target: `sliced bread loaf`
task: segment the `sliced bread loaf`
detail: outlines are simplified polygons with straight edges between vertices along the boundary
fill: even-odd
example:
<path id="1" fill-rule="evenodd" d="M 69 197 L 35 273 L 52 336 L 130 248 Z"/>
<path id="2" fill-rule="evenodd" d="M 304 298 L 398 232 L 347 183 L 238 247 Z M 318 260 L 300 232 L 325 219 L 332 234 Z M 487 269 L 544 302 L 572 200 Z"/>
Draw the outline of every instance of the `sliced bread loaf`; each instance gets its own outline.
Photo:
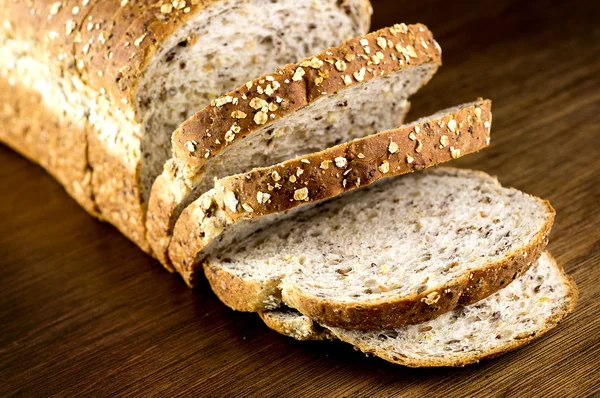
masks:
<path id="1" fill-rule="evenodd" d="M 368 354 L 372 354 L 390 362 L 412 367 L 463 366 L 501 355 L 524 345 L 541 336 L 554 327 L 575 308 L 578 292 L 576 285 L 548 253 L 544 253 L 525 274 L 497 293 L 472 305 L 460 308 L 427 322 L 395 329 L 379 331 L 360 331 L 320 326 L 296 311 L 290 309 L 262 313 L 261 317 L 269 327 L 280 333 L 299 340 L 319 340 L 337 338 Z"/>
<path id="2" fill-rule="evenodd" d="M 322 150 L 339 143 L 392 128 L 401 124 L 409 106 L 407 98 L 430 80 L 440 64 L 441 52 L 430 31 L 424 25 L 398 25 L 352 39 L 295 64 L 285 66 L 267 75 L 262 76 L 219 98 L 182 124 L 172 136 L 174 158 L 167 162 L 162 173 L 152 186 L 147 221 L 148 239 L 157 258 L 169 268 L 167 253 L 174 225 L 183 208 L 213 187 L 214 179 L 248 171 L 255 167 L 269 166 L 296 156 Z"/>
<path id="3" fill-rule="evenodd" d="M 469 305 L 492 294 L 523 274 L 545 249 L 554 217 L 554 211 L 548 202 L 513 189 L 501 187 L 497 180 L 482 172 L 442 168 L 383 181 L 290 216 L 248 237 L 225 242 L 204 263 L 205 273 L 213 289 L 224 303 L 237 310 L 258 312 L 286 305 L 323 324 L 344 328 L 369 330 L 395 327 L 426 321 L 462 305 Z"/>
<path id="4" fill-rule="evenodd" d="M 215 188 L 203 195 L 185 209 L 175 226 L 169 255 L 173 265 L 189 284 L 193 284 L 198 265 L 215 245 L 226 246 L 231 239 L 239 239 L 243 234 L 267 224 L 287 210 L 333 197 L 347 191 L 368 185 L 382 178 L 422 169 L 478 150 L 488 145 L 491 122 L 491 102 L 483 100 L 449 109 L 432 116 L 402 127 L 338 145 L 323 151 L 300 157 L 271 167 L 255 169 L 245 174 L 230 176 L 217 181 Z"/>
<path id="5" fill-rule="evenodd" d="M 171 154 L 170 138 L 173 131 L 181 122 L 222 93 L 227 92 L 254 77 L 368 31 L 371 12 L 369 0 L 330 0 L 312 1 L 282 0 L 238 0 L 182 1 L 12 0 L 1 2 L 0 47 L 0 85 L 14 87 L 0 99 L 0 117 L 9 128 L 0 129 L 0 140 L 38 162 L 56 177 L 88 211 L 114 225 L 146 251 L 151 251 L 146 241 L 145 216 L 152 183 Z M 20 117 L 22 105 L 29 112 L 27 117 Z"/>

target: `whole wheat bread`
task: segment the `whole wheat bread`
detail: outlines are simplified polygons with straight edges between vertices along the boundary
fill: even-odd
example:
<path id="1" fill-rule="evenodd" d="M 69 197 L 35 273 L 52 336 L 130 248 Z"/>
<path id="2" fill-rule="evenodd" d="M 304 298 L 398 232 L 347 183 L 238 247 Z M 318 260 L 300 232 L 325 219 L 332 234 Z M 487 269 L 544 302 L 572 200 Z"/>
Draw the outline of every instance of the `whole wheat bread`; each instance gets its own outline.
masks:
<path id="1" fill-rule="evenodd" d="M 368 0 L 331 0 L 298 2 L 294 0 L 131 1 L 45 0 L 35 1 L 9 0 L 0 2 L 2 21 L 0 28 L 0 84 L 15 94 L 0 97 L 0 118 L 7 123 L 0 133 L 0 140 L 43 166 L 63 184 L 69 193 L 91 213 L 112 223 L 144 250 L 149 251 L 145 230 L 145 214 L 152 183 L 171 153 L 170 137 L 179 123 L 206 105 L 219 94 L 231 90 L 249 79 L 289 62 L 293 62 L 349 38 L 368 32 L 371 10 Z M 22 118 L 23 106 L 32 107 L 31 113 Z"/>
<path id="2" fill-rule="evenodd" d="M 337 338 L 354 346 L 359 350 L 390 362 L 412 367 L 463 366 L 501 355 L 524 345 L 541 336 L 553 328 L 574 309 L 577 301 L 578 291 L 573 281 L 548 253 L 544 253 L 525 274 L 495 294 L 472 305 L 460 308 L 427 322 L 395 329 L 379 331 L 360 331 L 320 326 L 304 315 L 291 309 L 261 313 L 261 317 L 269 327 L 287 336 L 300 340 L 320 340 Z"/>
<path id="3" fill-rule="evenodd" d="M 219 247 L 204 263 L 205 274 L 215 292 L 224 303 L 236 310 L 260 312 L 286 305 L 321 323 L 331 326 L 364 330 L 388 328 L 417 323 L 434 318 L 461 305 L 468 305 L 489 296 L 523 274 L 545 249 L 554 217 L 554 211 L 548 202 L 513 189 L 504 188 L 493 178 L 482 172 L 440 168 L 382 181 L 288 217 L 263 230 Z"/>
<path id="4" fill-rule="evenodd" d="M 354 38 L 295 64 L 287 65 L 247 83 L 235 90 L 216 99 L 208 106 L 183 123 L 172 136 L 174 157 L 165 165 L 164 170 L 153 185 L 147 220 L 148 240 L 157 258 L 170 269 L 167 251 L 175 222 L 184 208 L 213 187 L 215 179 L 249 171 L 253 168 L 273 165 L 296 156 L 323 150 L 336 144 L 383 131 L 400 125 L 409 107 L 408 97 L 429 81 L 441 63 L 441 52 L 430 31 L 425 26 L 401 24 Z"/>
<path id="5" fill-rule="evenodd" d="M 214 189 L 203 195 L 184 210 L 175 226 L 169 253 L 173 266 L 184 278 L 192 286 L 203 259 L 216 246 L 226 246 L 228 240 L 239 237 L 270 222 L 274 218 L 281 217 L 283 212 L 338 195 L 344 192 L 368 185 L 382 178 L 422 169 L 478 150 L 488 145 L 491 122 L 491 102 L 481 100 L 476 102 L 449 109 L 399 128 L 341 144 L 323 151 L 300 157 L 274 166 L 256 169 L 244 174 L 227 177 L 217 181 Z"/>

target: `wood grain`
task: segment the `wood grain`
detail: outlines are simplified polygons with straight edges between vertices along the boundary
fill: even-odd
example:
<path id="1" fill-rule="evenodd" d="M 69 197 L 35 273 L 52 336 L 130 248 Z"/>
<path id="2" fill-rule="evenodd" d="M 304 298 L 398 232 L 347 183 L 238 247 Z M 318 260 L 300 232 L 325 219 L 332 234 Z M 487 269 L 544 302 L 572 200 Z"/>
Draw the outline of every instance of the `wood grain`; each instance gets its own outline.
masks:
<path id="1" fill-rule="evenodd" d="M 418 1 L 374 0 L 374 29 L 397 22 L 423 22 L 431 28 L 444 49 L 444 65 L 436 77 L 413 101 L 413 118 L 482 96 L 494 99 L 494 122 L 491 149 L 458 161 L 461 166 L 478 168 L 498 176 L 503 183 L 550 200 L 558 214 L 549 248 L 577 282 L 581 291 L 578 309 L 561 326 L 531 345 L 503 357 L 462 369 L 414 370 L 388 364 L 375 358 L 368 358 L 341 343 L 299 343 L 270 332 L 255 315 L 232 312 L 220 304 L 205 284 L 192 292 L 110 227 L 87 216 L 44 171 L 2 146 L 0 152 L 0 396 L 177 396 L 404 396 L 408 397 L 457 396 L 582 397 L 600 395 L 600 154 L 600 32 L 596 2 L 508 1 L 491 2 L 426 0 Z"/>

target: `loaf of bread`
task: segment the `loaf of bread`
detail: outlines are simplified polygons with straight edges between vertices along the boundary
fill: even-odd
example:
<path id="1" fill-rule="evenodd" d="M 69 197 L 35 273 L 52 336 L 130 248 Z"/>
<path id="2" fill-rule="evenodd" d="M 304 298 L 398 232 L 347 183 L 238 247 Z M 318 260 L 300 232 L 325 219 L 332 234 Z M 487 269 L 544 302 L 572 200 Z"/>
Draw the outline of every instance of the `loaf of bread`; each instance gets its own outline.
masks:
<path id="1" fill-rule="evenodd" d="M 179 272 L 192 287 L 202 270 L 219 299 L 235 310 L 258 312 L 269 327 L 298 339 L 339 339 L 391 362 L 411 366 L 461 366 L 514 349 L 549 330 L 575 307 L 577 288 L 545 251 L 555 212 L 547 201 L 501 186 L 493 177 L 474 171 L 440 168 L 392 179 L 385 178 L 419 171 L 485 148 L 490 142 L 491 102 L 482 100 L 452 108 L 409 124 L 401 125 L 410 106 L 409 97 L 430 80 L 441 64 L 441 49 L 426 26 L 400 24 L 368 34 L 371 11 L 369 0 L 158 0 L 103 1 L 99 0 L 0 0 L 0 122 L 0 140 L 48 170 L 89 213 L 114 225 L 143 250 L 157 257 L 168 270 Z"/>
<path id="2" fill-rule="evenodd" d="M 367 33 L 372 8 L 367 0 L 331 0 L 313 1 L 277 0 L 145 1 L 43 0 L 39 1 L 3 0 L 0 4 L 3 23 L 0 29 L 0 69 L 2 93 L 1 118 L 5 126 L 0 133 L 0 140 L 44 167 L 61 182 L 69 193 L 91 213 L 112 223 L 144 250 L 150 251 L 145 232 L 145 214 L 151 187 L 171 153 L 170 134 L 181 122 L 222 93 L 231 90 L 252 78 L 284 64 L 298 60 L 357 35 Z"/>
<path id="3" fill-rule="evenodd" d="M 318 325 L 309 318 L 293 310 L 287 309 L 262 313 L 261 317 L 269 327 L 287 336 L 300 340 L 323 340 L 336 338 L 353 345 L 359 350 L 379 357 L 390 362 L 412 367 L 463 366 L 501 355 L 524 345 L 540 337 L 555 326 L 574 309 L 577 301 L 578 291 L 573 281 L 548 253 L 544 253 L 525 274 L 497 293 L 479 302 L 445 314 L 434 320 L 418 324 L 395 329 L 375 331 L 357 331 Z"/>

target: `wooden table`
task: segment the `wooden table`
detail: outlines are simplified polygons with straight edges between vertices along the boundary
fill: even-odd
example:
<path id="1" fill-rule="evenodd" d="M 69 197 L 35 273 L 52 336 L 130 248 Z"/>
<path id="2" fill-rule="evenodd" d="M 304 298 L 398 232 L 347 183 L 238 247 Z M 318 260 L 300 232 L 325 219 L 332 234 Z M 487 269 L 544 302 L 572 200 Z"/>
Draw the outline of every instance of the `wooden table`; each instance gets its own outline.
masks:
<path id="1" fill-rule="evenodd" d="M 374 0 L 374 29 L 401 21 L 427 23 L 444 48 L 444 66 L 430 84 L 413 100 L 413 118 L 482 96 L 494 100 L 493 145 L 488 150 L 457 162 L 461 166 L 477 168 L 499 176 L 502 183 L 551 200 L 558 213 L 549 248 L 578 283 L 581 293 L 577 311 L 560 326 L 534 344 L 498 359 L 461 369 L 413 370 L 362 355 L 343 343 L 300 343 L 268 330 L 255 315 L 231 312 L 204 285 L 192 292 L 109 226 L 88 217 L 45 172 L 6 148 L 0 149 L 0 396 L 107 395 L 300 396 L 495 396 L 580 397 L 600 394 L 600 102 L 600 25 L 592 3 L 521 1 L 421 1 Z"/>

